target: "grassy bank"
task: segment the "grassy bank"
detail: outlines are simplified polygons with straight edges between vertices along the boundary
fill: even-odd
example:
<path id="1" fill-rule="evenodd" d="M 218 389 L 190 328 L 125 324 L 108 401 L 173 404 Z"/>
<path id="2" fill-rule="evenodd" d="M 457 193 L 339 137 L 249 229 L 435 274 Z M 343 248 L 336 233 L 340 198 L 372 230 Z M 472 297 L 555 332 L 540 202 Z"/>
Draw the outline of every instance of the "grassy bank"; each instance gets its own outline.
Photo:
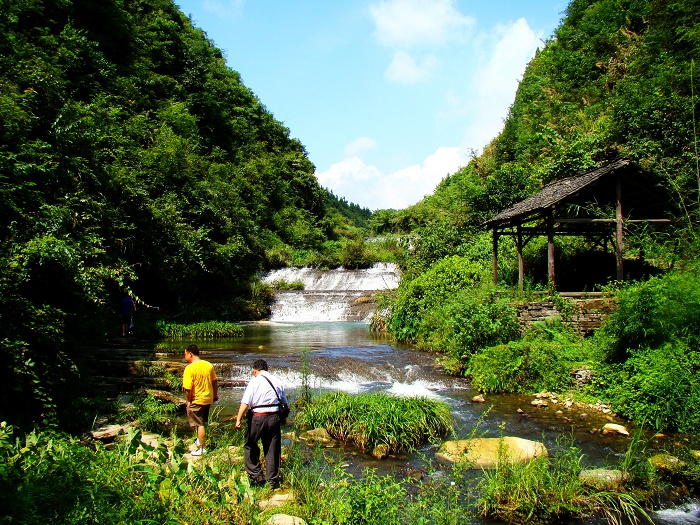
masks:
<path id="1" fill-rule="evenodd" d="M 337 524 L 385 524 L 428 523 L 449 525 L 474 522 L 481 516 L 512 523 L 557 523 L 569 518 L 597 516 L 614 523 L 623 516 L 632 521 L 645 515 L 641 507 L 650 493 L 650 475 L 639 476 L 638 465 L 649 465 L 632 449 L 618 466 L 623 482 L 613 488 L 590 486 L 580 480 L 582 452 L 572 446 L 561 446 L 558 454 L 518 466 L 504 460 L 495 471 L 470 471 L 465 463 L 439 469 L 427 459 L 414 476 L 381 475 L 369 468 L 359 476 L 348 474 L 343 456 L 323 449 L 310 450 L 296 442 L 283 450 L 283 490 L 292 490 L 294 498 L 279 508 L 263 510 L 257 503 L 272 496 L 269 488 L 250 488 L 242 461 L 242 433 L 231 426 L 215 422 L 211 429 L 211 452 L 189 466 L 184 456 L 187 444 L 173 435 L 154 446 L 143 443 L 140 431 L 133 431 L 110 449 L 98 443 L 87 446 L 71 436 L 51 431 L 37 431 L 22 436 L 5 425 L 0 428 L 0 523 L 185 523 L 234 524 L 264 523 L 272 513 L 282 512 L 301 517 L 310 525 Z"/>

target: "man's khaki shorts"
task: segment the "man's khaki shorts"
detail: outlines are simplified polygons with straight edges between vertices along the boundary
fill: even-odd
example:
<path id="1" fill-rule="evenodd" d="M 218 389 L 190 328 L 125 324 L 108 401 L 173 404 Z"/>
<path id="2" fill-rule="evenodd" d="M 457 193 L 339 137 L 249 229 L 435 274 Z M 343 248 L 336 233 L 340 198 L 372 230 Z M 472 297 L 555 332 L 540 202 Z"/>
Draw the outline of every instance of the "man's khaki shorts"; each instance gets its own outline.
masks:
<path id="1" fill-rule="evenodd" d="M 187 413 L 189 425 L 191 427 L 205 426 L 208 421 L 210 409 L 211 405 L 206 405 L 190 404 L 187 408 Z"/>

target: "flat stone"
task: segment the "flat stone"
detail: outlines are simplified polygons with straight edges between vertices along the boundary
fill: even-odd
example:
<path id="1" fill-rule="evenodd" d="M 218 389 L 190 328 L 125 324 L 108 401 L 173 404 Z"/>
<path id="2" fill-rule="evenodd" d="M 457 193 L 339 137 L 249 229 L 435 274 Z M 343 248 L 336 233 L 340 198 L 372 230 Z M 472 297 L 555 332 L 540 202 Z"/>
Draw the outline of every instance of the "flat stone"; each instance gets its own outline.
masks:
<path id="1" fill-rule="evenodd" d="M 461 440 L 447 441 L 442 444 L 436 453 L 436 459 L 445 463 L 451 464 L 463 460 L 472 465 L 472 468 L 490 469 L 497 467 L 499 458 L 499 450 L 502 445 L 506 459 L 512 462 L 525 462 L 539 456 L 548 456 L 548 451 L 542 443 L 516 437 L 504 437 L 502 438 L 480 438 Z"/>
<path id="2" fill-rule="evenodd" d="M 483 395 L 481 394 L 474 396 L 471 401 L 474 403 L 484 403 L 485 401 L 485 399 Z"/>
<path id="3" fill-rule="evenodd" d="M 125 431 L 123 425 L 108 425 L 100 428 L 96 430 L 90 432 L 91 438 L 102 441 L 110 441 L 114 440 L 117 436 L 125 434 Z"/>
<path id="4" fill-rule="evenodd" d="M 264 523 L 267 525 L 306 525 L 306 523 L 303 519 L 298 517 L 285 514 L 274 514 Z"/>
<path id="5" fill-rule="evenodd" d="M 682 470 L 687 464 L 678 458 L 669 454 L 658 454 L 649 458 L 649 461 L 655 470 L 661 470 L 672 473 Z"/>
<path id="6" fill-rule="evenodd" d="M 623 425 L 611 423 L 606 423 L 603 427 L 603 434 L 617 434 L 629 436 L 629 431 Z"/>
<path id="7" fill-rule="evenodd" d="M 285 493 L 277 493 L 273 494 L 270 498 L 263 500 L 259 501 L 259 506 L 261 509 L 274 508 L 279 507 L 294 500 L 294 496 L 293 492 L 287 492 Z"/>

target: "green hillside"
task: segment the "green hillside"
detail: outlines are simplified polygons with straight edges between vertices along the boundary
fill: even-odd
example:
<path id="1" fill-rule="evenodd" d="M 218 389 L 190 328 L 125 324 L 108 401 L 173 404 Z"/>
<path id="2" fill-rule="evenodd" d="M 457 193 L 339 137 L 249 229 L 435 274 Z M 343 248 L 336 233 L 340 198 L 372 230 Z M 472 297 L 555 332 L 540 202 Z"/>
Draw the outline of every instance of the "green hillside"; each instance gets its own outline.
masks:
<path id="1" fill-rule="evenodd" d="M 619 413 L 642 424 L 698 432 L 700 419 L 686 410 L 700 394 L 697 352 L 700 322 L 698 265 L 700 206 L 700 154 L 698 142 L 700 110 L 700 1 L 694 0 L 572 0 L 560 26 L 527 66 L 502 132 L 461 170 L 444 179 L 433 194 L 407 210 L 376 212 L 372 223 L 388 230 L 413 234 L 412 250 L 402 262 L 404 274 L 396 295 L 386 297 L 387 314 L 372 325 L 389 330 L 397 339 L 442 353 L 442 364 L 452 372 L 470 377 L 475 388 L 488 392 L 568 391 L 606 401 Z M 566 316 L 567 303 L 547 280 L 547 239 L 534 237 L 523 250 L 525 294 L 518 293 L 518 259 L 512 238 L 500 239 L 498 263 L 499 290 L 492 285 L 492 239 L 483 222 L 553 181 L 595 168 L 624 156 L 657 178 L 645 184 L 648 193 L 658 192 L 656 179 L 670 196 L 669 209 L 674 223 L 669 227 L 626 224 L 623 258 L 636 264 L 631 283 L 615 282 L 614 257 L 589 237 L 556 237 L 557 274 L 569 272 L 577 292 L 606 291 L 620 307 L 592 337 L 585 340 L 560 323 L 521 332 L 516 316 L 517 302 L 549 296 Z M 588 369 L 595 379 L 582 390 L 571 384 L 571 369 Z M 592 210 L 603 220 L 614 216 L 614 208 Z"/>
<path id="2" fill-rule="evenodd" d="M 437 227 L 446 230 L 439 235 L 449 240 L 446 249 L 429 245 L 425 257 L 435 260 L 457 249 L 467 234 L 481 231 L 480 223 L 538 190 L 551 181 L 599 166 L 616 158 L 628 157 L 644 169 L 657 175 L 669 191 L 678 223 L 671 245 L 678 236 L 686 247 L 694 245 L 697 231 L 700 179 L 698 141 L 700 110 L 700 32 L 697 20 L 700 4 L 697 0 L 660 1 L 644 0 L 572 0 L 560 26 L 528 65 L 501 133 L 462 169 L 443 180 L 434 193 L 416 205 L 393 215 L 391 219 L 395 231 L 417 231 L 430 238 Z M 667 251 L 657 255 L 667 262 L 675 255 Z M 653 241 L 663 247 L 668 239 L 658 238 Z"/>
<path id="3" fill-rule="evenodd" d="M 253 315 L 246 304 L 251 278 L 261 269 L 290 262 L 296 254 L 322 253 L 333 242 L 324 264 L 340 264 L 344 237 L 354 238 L 369 212 L 350 205 L 320 187 L 303 145 L 271 114 L 234 71 L 227 67 L 221 52 L 168 0 L 59 0 L 11 1 L 0 2 L 0 296 L 0 344 L 3 349 L 2 381 L 18 386 L 2 393 L 2 406 L 32 397 L 37 406 L 54 405 L 53 389 L 72 366 L 66 351 L 79 339 L 103 338 L 116 324 L 115 306 L 125 288 L 135 295 L 139 309 L 155 305 L 162 312 L 187 310 L 234 320 Z"/>

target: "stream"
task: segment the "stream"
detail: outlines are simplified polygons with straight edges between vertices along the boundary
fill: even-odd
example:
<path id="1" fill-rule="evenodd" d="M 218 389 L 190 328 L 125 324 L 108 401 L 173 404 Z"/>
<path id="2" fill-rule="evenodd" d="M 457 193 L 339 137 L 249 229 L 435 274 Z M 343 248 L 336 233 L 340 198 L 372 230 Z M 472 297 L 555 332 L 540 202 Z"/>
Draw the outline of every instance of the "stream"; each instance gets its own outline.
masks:
<path id="1" fill-rule="evenodd" d="M 213 363 L 222 385 L 219 402 L 221 421 L 235 417 L 245 385 L 251 376 L 251 365 L 258 357 L 267 360 L 271 372 L 284 380 L 291 403 L 303 381 L 302 362 L 307 355 L 308 372 L 307 383 L 314 392 L 342 391 L 350 393 L 383 391 L 399 396 L 422 396 L 446 402 L 452 409 L 454 424 L 453 438 L 515 436 L 543 442 L 552 456 L 559 448 L 573 445 L 580 449 L 584 468 L 617 467 L 632 438 L 621 435 L 604 435 L 600 430 L 606 422 L 624 424 L 632 434 L 638 430 L 630 423 L 591 407 L 566 407 L 563 398 L 543 409 L 532 405 L 533 396 L 509 395 L 486 395 L 484 403 L 471 402 L 476 393 L 465 378 L 448 376 L 436 363 L 435 355 L 404 345 L 398 345 L 369 331 L 366 317 L 357 321 L 357 310 L 352 307 L 358 296 L 370 294 L 377 290 L 396 288 L 399 274 L 393 265 L 378 265 L 371 270 L 322 272 L 306 269 L 278 271 L 267 276 L 268 281 L 283 279 L 288 282 L 298 279 L 304 281 L 304 291 L 277 293 L 270 321 L 244 324 L 244 337 L 234 339 L 197 341 L 202 357 Z M 379 460 L 348 447 L 337 449 L 346 470 L 358 476 L 367 467 L 376 468 L 379 474 L 398 473 L 424 468 L 434 457 L 437 446 L 424 444 L 416 453 Z M 700 504 L 693 500 L 653 513 L 654 524 L 683 524 L 700 523 Z M 647 450 L 672 451 L 675 443 L 688 438 L 670 434 L 658 437 L 648 432 Z M 172 352 L 179 352 L 190 341 L 172 343 Z M 339 300 L 340 292 L 353 292 Z"/>

